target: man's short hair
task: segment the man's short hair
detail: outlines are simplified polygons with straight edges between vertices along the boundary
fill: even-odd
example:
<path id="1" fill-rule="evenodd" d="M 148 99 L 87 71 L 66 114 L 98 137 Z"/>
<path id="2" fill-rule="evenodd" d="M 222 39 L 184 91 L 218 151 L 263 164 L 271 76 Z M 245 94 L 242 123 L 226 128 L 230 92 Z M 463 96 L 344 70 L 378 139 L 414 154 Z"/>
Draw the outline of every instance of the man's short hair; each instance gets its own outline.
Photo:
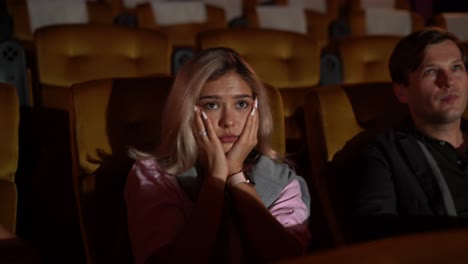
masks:
<path id="1" fill-rule="evenodd" d="M 395 47 L 391 55 L 389 63 L 389 69 L 391 78 L 394 83 L 408 85 L 409 73 L 414 72 L 419 67 L 423 60 L 425 55 L 425 50 L 428 45 L 441 43 L 446 40 L 451 40 L 457 45 L 460 50 L 464 64 L 467 65 L 467 58 L 465 45 L 461 42 L 459 38 L 452 33 L 442 29 L 434 27 L 428 27 L 423 30 L 412 33 L 400 40 Z"/>

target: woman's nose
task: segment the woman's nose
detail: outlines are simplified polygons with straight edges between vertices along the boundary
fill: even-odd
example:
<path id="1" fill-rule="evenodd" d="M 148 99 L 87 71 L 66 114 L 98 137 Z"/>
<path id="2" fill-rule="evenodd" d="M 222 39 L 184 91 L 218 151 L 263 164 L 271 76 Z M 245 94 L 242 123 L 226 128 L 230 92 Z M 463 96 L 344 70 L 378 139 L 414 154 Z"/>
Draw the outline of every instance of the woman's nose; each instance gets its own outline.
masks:
<path id="1" fill-rule="evenodd" d="M 230 127 L 234 126 L 235 122 L 233 112 L 232 114 L 232 110 L 228 109 L 223 109 L 222 115 L 220 121 L 220 126 L 223 127 Z"/>

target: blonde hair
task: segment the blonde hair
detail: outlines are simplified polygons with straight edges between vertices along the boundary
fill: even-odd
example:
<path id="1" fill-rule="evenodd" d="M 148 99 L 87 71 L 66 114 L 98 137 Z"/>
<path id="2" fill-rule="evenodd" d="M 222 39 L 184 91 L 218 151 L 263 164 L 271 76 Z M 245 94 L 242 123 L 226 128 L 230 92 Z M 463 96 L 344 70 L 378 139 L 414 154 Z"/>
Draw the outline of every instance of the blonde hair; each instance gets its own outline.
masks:
<path id="1" fill-rule="evenodd" d="M 236 73 L 251 87 L 253 95 L 259 102 L 258 106 L 259 122 L 257 151 L 275 160 L 281 159 L 277 152 L 270 148 L 269 142 L 272 126 L 272 118 L 267 96 L 264 86 L 250 66 L 234 50 L 227 48 L 214 48 L 201 51 L 184 64 L 177 75 L 171 90 L 168 96 L 162 118 L 161 142 L 156 151 L 155 157 L 162 169 L 171 174 L 176 175 L 190 168 L 196 163 L 198 155 L 198 149 L 196 140 L 194 136 L 193 127 L 194 107 L 198 104 L 199 96 L 205 83 L 216 80 L 232 72 Z M 148 158 L 148 155 L 139 155 L 140 158 Z"/>

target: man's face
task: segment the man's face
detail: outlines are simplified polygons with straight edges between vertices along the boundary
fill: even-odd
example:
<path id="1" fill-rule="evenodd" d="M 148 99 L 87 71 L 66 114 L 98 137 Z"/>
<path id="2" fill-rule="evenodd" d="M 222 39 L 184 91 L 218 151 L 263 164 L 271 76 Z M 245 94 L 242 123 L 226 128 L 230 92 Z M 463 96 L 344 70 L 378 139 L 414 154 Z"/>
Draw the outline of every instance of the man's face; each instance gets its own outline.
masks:
<path id="1" fill-rule="evenodd" d="M 459 121 L 465 109 L 467 101 L 468 79 L 466 70 L 462 59 L 460 50 L 452 40 L 447 40 L 437 44 L 428 45 L 425 50 L 425 56 L 420 66 L 413 72 L 409 73 L 409 82 L 408 86 L 399 85 L 397 96 L 401 102 L 408 104 L 415 125 L 447 124 Z"/>

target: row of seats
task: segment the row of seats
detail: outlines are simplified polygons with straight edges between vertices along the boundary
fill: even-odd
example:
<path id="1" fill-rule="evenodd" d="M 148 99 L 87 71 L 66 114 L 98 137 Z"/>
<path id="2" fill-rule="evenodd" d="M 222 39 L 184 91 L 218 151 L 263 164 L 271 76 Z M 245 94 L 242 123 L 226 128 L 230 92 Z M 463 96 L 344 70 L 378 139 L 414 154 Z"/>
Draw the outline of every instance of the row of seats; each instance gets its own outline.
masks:
<path id="1" fill-rule="evenodd" d="M 88 25 L 57 25 L 39 29 L 35 35 L 35 41 L 37 68 L 37 87 L 33 96 L 41 107 L 69 110 L 67 98 L 68 88 L 75 83 L 102 78 L 117 77 L 135 77 L 159 74 L 171 75 L 171 55 L 173 50 L 169 38 L 162 32 L 124 27 Z M 277 87 L 280 91 L 285 108 L 286 134 L 288 141 L 300 143 L 303 138 L 303 133 L 293 120 L 302 114 L 300 100 L 304 94 L 304 89 L 322 84 L 321 79 L 327 70 L 321 57 L 320 48 L 316 41 L 305 35 L 291 32 L 261 29 L 221 29 L 203 32 L 197 35 L 198 50 L 218 46 L 225 46 L 235 49 L 252 65 L 263 81 Z M 343 83 L 378 81 L 388 81 L 387 64 L 389 54 L 400 37 L 392 36 L 368 36 L 348 38 L 337 43 L 337 51 L 342 65 Z"/>
<path id="2" fill-rule="evenodd" d="M 37 31 L 35 41 L 37 73 L 31 75 L 36 76 L 37 86 L 34 91 L 35 103 L 34 108 L 40 110 L 41 114 L 32 118 L 36 124 L 28 135 L 34 139 L 32 164 L 36 164 L 37 170 L 32 177 L 35 182 L 33 186 L 35 196 L 50 193 L 45 196 L 36 197 L 33 202 L 41 215 L 34 218 L 34 226 L 54 226 L 54 232 L 40 238 L 61 240 L 66 233 L 67 239 L 72 239 L 73 235 L 68 233 L 74 225 L 74 219 L 67 215 L 66 220 L 62 220 L 58 229 L 55 223 L 44 218 L 49 214 L 63 217 L 62 213 L 54 210 L 66 206 L 68 214 L 73 214 L 74 205 L 69 196 L 74 191 L 69 187 L 67 180 L 71 181 L 70 138 L 66 117 L 72 106 L 69 96 L 71 92 L 70 87 L 77 83 L 104 78 L 129 77 L 139 77 L 162 74 L 169 77 L 171 46 L 167 36 L 159 32 L 126 27 L 86 25 L 60 25 L 42 28 Z M 279 138 L 283 136 L 288 139 L 275 141 L 274 146 L 283 153 L 300 152 L 292 147 L 291 141 L 303 152 L 307 151 L 303 143 L 305 139 L 302 108 L 303 97 L 309 88 L 319 86 L 320 64 L 320 50 L 315 41 L 306 35 L 283 31 L 252 29 L 236 29 L 205 32 L 201 34 L 209 41 L 205 43 L 200 40 L 198 45 L 206 47 L 223 45 L 232 47 L 242 54 L 261 76 L 262 80 L 278 88 L 279 95 L 276 100 L 276 105 L 283 105 L 282 114 L 276 116 L 278 124 L 285 123 L 284 127 L 278 127 Z M 53 111 L 42 111 L 42 109 L 60 110 L 64 113 Z M 272 49 L 264 49 L 264 45 L 269 45 Z M 306 158 L 301 152 L 297 157 Z M 57 252 L 51 253 L 54 257 L 58 257 Z M 60 219 L 60 217 L 47 217 L 53 219 Z M 77 247 L 67 247 L 67 251 Z M 215 40 L 225 42 L 216 44 Z M 133 125 L 138 125 L 137 119 Z M 47 247 L 47 243 L 40 243 Z M 62 249 L 59 252 L 68 252 Z"/>
<path id="3" fill-rule="evenodd" d="M 36 95 L 42 106 L 51 108 L 68 109 L 67 90 L 72 84 L 83 81 L 111 77 L 133 77 L 160 74 L 170 75 L 172 47 L 169 40 L 165 35 L 156 31 L 110 26 L 63 25 L 46 27 L 37 31 L 35 41 L 38 73 L 39 91 Z M 286 134 L 288 152 L 296 152 L 304 139 L 303 130 L 294 120 L 301 117 L 301 100 L 304 94 L 304 89 L 324 84 L 323 79 L 329 70 L 317 42 L 305 35 L 291 32 L 261 29 L 220 29 L 197 33 L 197 49 L 223 46 L 235 49 L 252 65 L 263 81 L 277 87 L 280 91 L 285 109 Z M 387 66 L 392 49 L 401 37 L 397 36 L 362 36 L 343 39 L 337 42 L 335 53 L 338 58 L 341 83 L 352 83 L 390 81 Z"/>
<path id="4" fill-rule="evenodd" d="M 70 125 L 73 166 L 74 191 L 77 198 L 83 238 L 87 255 L 89 261 L 97 259 L 118 259 L 124 257 L 130 253 L 115 248 L 125 246 L 125 222 L 122 215 L 124 206 L 120 197 L 126 175 L 132 164 L 126 154 L 126 146 L 135 145 L 144 150 L 150 149 L 158 143 L 159 116 L 172 83 L 172 77 L 160 76 L 162 77 L 105 79 L 79 83 L 72 86 L 70 95 L 72 104 L 70 115 Z M 335 143 L 336 151 L 357 131 L 337 126 L 351 122 L 355 119 L 353 110 L 349 105 L 344 86 L 309 88 L 303 101 L 307 102 L 306 118 L 301 122 L 307 125 L 310 150 L 330 149 L 331 156 L 334 149 L 328 146 L 328 141 L 322 140 L 314 141 L 314 135 L 329 133 L 321 130 L 331 126 L 342 132 L 346 130 L 350 133 L 340 142 Z M 278 125 L 272 138 L 274 146 L 286 142 L 280 129 L 283 119 L 280 92 L 272 86 L 267 86 L 274 117 Z M 392 103 L 382 104 L 390 98 L 387 89 L 370 85 L 355 85 L 360 89 L 353 98 L 366 94 L 368 100 L 377 99 L 374 104 L 384 109 Z M 341 119 L 338 124 L 322 123 L 312 116 L 328 113 Z M 367 108 L 363 103 L 361 112 L 372 116 L 366 121 L 371 122 L 377 112 Z M 318 178 L 313 175 L 304 175 L 311 186 L 326 187 L 317 185 Z M 319 161 L 312 159 L 310 161 L 315 170 L 319 170 L 320 162 L 325 158 L 319 155 Z M 328 100 L 310 100 L 311 97 L 322 97 L 322 93 L 329 93 Z M 313 188 L 310 193 L 320 193 L 324 191 Z M 330 109 L 322 109 L 323 105 Z M 116 241 L 124 244 L 108 242 Z M 310 157 L 317 158 L 316 154 Z M 339 105 L 341 109 L 337 111 Z M 113 206 L 109 207 L 110 202 Z"/>
<path id="5" fill-rule="evenodd" d="M 81 228 L 88 264 L 110 259 L 121 260 L 131 257 L 126 238 L 123 202 L 120 197 L 126 175 L 131 165 L 125 151 L 127 145 L 135 145 L 143 149 L 157 145 L 158 117 L 173 81 L 173 77 L 162 76 L 158 77 L 104 79 L 75 84 L 71 87 L 70 100 L 72 105 L 69 122 L 71 135 L 70 140 L 73 169 L 73 185 L 78 205 Z M 321 174 L 323 167 L 345 143 L 362 131 L 392 125 L 392 121 L 401 120 L 407 113 L 407 109 L 398 103 L 392 95 L 391 83 L 378 83 L 346 84 L 327 87 L 309 88 L 304 98 L 305 103 L 305 117 L 303 121 L 307 129 L 307 145 L 310 151 L 311 175 L 305 175 L 312 187 L 311 192 L 319 193 L 321 205 L 325 207 L 327 222 L 332 230 L 336 245 L 343 243 L 341 231 L 330 200 L 337 194 L 328 192 L 328 175 Z M 16 206 L 16 193 L 13 177 L 17 162 L 18 140 L 19 106 L 15 88 L 6 84 L 0 84 L 3 120 L 2 136 L 12 140 L 3 140 L 10 145 L 2 147 L 1 160 L 2 175 L 0 183 L 2 187 L 2 212 L 0 222 L 8 228 L 14 230 Z M 268 93 L 276 124 L 281 125 L 281 98 L 279 92 L 275 87 L 267 85 Z M 281 141 L 281 133 L 274 135 L 273 140 Z M 315 220 L 321 216 L 315 215 L 311 220 L 313 225 Z M 463 116 L 468 117 L 468 110 Z"/>
<path id="6" fill-rule="evenodd" d="M 129 77 L 138 77 L 163 74 L 170 79 L 171 65 L 170 57 L 174 49 L 171 40 L 166 34 L 152 30 L 137 29 L 107 25 L 92 27 L 92 33 L 86 33 L 84 25 L 63 25 L 39 29 L 34 37 L 47 36 L 61 27 L 70 33 L 60 36 L 51 37 L 52 43 L 37 39 L 32 43 L 37 61 L 37 86 L 34 94 L 39 107 L 55 108 L 73 112 L 76 107 L 75 101 L 70 100 L 75 92 L 71 87 L 78 83 L 104 78 Z M 323 148 L 308 149 L 304 142 L 311 139 L 305 121 L 309 110 L 303 108 L 305 99 L 314 100 L 308 95 L 311 90 L 320 90 L 320 80 L 323 73 L 321 62 L 323 55 L 320 51 L 320 45 L 309 36 L 292 32 L 257 29 L 220 29 L 213 31 L 200 33 L 196 48 L 222 45 L 231 47 L 239 51 L 254 67 L 264 81 L 277 89 L 274 105 L 279 107 L 276 124 L 281 125 L 284 120 L 284 131 L 280 126 L 273 139 L 277 149 L 286 154 L 301 151 L 300 156 L 309 159 L 304 153 L 309 152 L 313 156 L 313 152 Z M 81 162 L 86 161 L 91 170 L 76 161 L 76 155 L 73 159 L 74 191 L 79 201 L 86 200 L 80 206 L 81 227 L 94 229 L 94 221 L 82 220 L 94 217 L 95 209 L 90 212 L 84 207 L 94 202 L 93 189 L 103 185 L 93 177 L 82 175 L 101 173 L 105 175 L 115 175 L 115 170 L 123 174 L 129 162 L 118 162 L 119 168 L 101 166 L 103 161 L 114 153 L 122 153 L 124 138 L 135 135 L 134 139 L 144 139 L 147 130 L 142 128 L 148 124 L 142 121 L 150 116 L 138 116 L 139 108 L 135 107 L 135 112 L 125 114 L 125 108 L 111 107 L 109 102 L 126 102 L 122 90 L 116 95 L 112 89 L 105 92 L 87 91 L 96 98 L 89 103 L 101 104 L 100 113 L 105 109 L 119 110 L 113 116 L 114 124 L 127 120 L 124 126 L 132 130 L 116 134 L 106 134 L 110 145 L 97 145 L 101 142 L 108 142 L 97 137 L 89 146 L 96 144 L 97 148 L 92 147 L 80 158 Z M 344 39 L 336 42 L 335 50 L 342 63 L 343 83 L 335 87 L 344 87 L 350 83 L 377 81 L 389 81 L 386 63 L 391 50 L 400 37 L 363 36 Z M 58 171 L 55 167 L 55 163 L 62 163 L 66 165 L 69 157 L 65 154 L 77 153 L 78 148 L 72 142 L 73 151 L 68 150 L 49 155 L 56 148 L 69 146 L 70 138 L 76 138 L 80 127 L 93 127 L 100 131 L 123 131 L 121 127 L 109 126 L 90 111 L 79 127 L 72 124 L 69 132 L 67 122 L 60 132 L 54 130 L 62 124 L 51 118 L 48 123 L 42 124 L 44 133 L 48 136 L 42 143 L 46 151 L 38 158 L 47 161 L 38 175 L 51 182 L 52 176 L 47 174 L 54 171 L 65 179 L 70 176 L 68 170 Z M 340 241 L 341 234 L 333 209 L 328 200 L 329 195 L 324 191 L 323 178 L 318 171 L 320 162 L 315 159 L 310 169 L 312 173 L 305 174 L 324 206 L 327 219 L 335 241 Z M 88 258 L 96 257 L 91 248 L 95 248 L 91 242 L 85 247 Z M 353 56 L 348 67 L 345 62 L 347 54 Z M 116 87 L 114 81 L 106 80 L 108 87 Z M 137 86 L 152 86 L 152 80 L 144 84 L 138 83 Z M 165 43 L 155 49 L 156 39 Z M 204 36 L 211 41 L 206 44 L 200 39 Z M 114 229 L 110 226 L 104 230 L 113 234 Z M 107 96 L 112 96 L 112 100 L 101 102 Z M 77 36 L 81 31 L 89 35 L 82 37 Z M 121 37 L 117 36 L 121 30 L 127 32 Z M 63 141 L 57 140 L 56 134 L 61 134 Z M 153 143 L 137 141 L 143 146 Z M 383 49 L 377 52 L 370 47 L 378 47 Z M 343 48 L 346 46 L 353 46 L 356 50 Z M 84 243 L 90 239 L 83 234 Z M 48 188 L 64 187 L 56 184 Z M 393 39 L 393 44 L 382 39 Z M 98 45 L 94 46 L 90 41 L 97 41 Z M 99 27 L 105 28 L 105 31 L 99 31 Z M 129 80 L 126 87 L 135 80 Z M 137 31 L 146 32 L 141 36 Z M 78 119 L 74 115 L 71 121 Z M 87 40 L 83 44 L 78 41 Z M 307 144 L 312 146 L 321 144 Z"/>
<path id="7" fill-rule="evenodd" d="M 125 244 L 109 244 L 109 240 L 125 243 L 125 221 L 115 221 L 122 218 L 124 203 L 108 208 L 111 201 L 123 201 L 117 197 L 121 194 L 127 173 L 132 164 L 126 154 L 126 146 L 133 145 L 145 151 L 158 144 L 157 137 L 159 126 L 158 117 L 172 83 L 172 77 L 163 76 L 146 78 L 105 79 L 76 84 L 72 86 L 71 101 L 73 105 L 70 119 L 74 186 L 80 212 L 81 224 L 88 260 L 103 258 L 119 259 L 125 251 L 116 251 L 116 246 L 121 247 Z M 363 131 L 374 131 L 397 124 L 409 114 L 407 108 L 395 99 L 391 82 L 348 84 L 308 88 L 303 98 L 305 115 L 301 122 L 306 128 L 306 140 L 309 153 L 310 174 L 304 175 L 313 194 L 318 195 L 319 203 L 315 205 L 322 207 L 328 230 L 334 246 L 341 246 L 346 243 L 344 231 L 341 227 L 334 201 L 340 193 L 334 193 L 330 186 L 333 175 L 324 174 L 325 165 L 346 143 Z M 276 127 L 272 139 L 272 144 L 276 147 L 281 146 L 285 139 L 279 130 L 283 125 L 281 97 L 278 88 L 266 85 Z M 311 219 L 312 226 L 317 224 L 320 215 L 314 215 Z M 315 239 L 324 239 L 317 235 L 313 234 Z M 463 116 L 468 117 L 468 109 Z M 357 144 L 356 150 L 362 146 Z"/>
<path id="8" fill-rule="evenodd" d="M 377 34 L 405 35 L 425 25 L 424 17 L 410 10 L 410 0 L 388 1 L 350 1 L 347 5 L 336 0 L 323 0 L 313 4 L 306 1 L 274 1 L 268 5 L 260 5 L 254 1 L 240 1 L 236 4 L 226 1 L 138 1 L 138 5 L 117 1 L 75 1 L 61 2 L 17 0 L 8 0 L 8 8 L 14 19 L 14 36 L 23 43 L 26 47 L 31 49 L 34 31 L 39 27 L 53 24 L 74 23 L 105 24 L 120 24 L 158 30 L 167 33 L 175 47 L 194 47 L 196 33 L 212 29 L 236 27 L 280 29 L 309 35 L 317 41 L 321 47 L 326 47 L 334 38 L 349 35 L 355 36 Z M 443 25 L 459 28 L 463 21 L 457 18 L 461 16 L 440 14 L 433 22 Z M 237 25 L 233 25 L 233 20 L 237 20 Z M 233 16 L 231 9 L 236 9 Z M 58 8 L 65 9 L 58 12 Z"/>

